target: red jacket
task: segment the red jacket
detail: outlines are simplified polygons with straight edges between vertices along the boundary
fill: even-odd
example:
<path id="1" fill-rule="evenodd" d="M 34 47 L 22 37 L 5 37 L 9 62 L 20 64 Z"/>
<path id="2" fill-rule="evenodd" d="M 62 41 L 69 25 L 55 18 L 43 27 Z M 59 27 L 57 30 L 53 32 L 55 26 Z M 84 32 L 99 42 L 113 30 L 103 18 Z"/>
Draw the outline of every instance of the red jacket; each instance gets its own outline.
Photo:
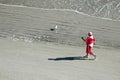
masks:
<path id="1" fill-rule="evenodd" d="M 96 39 L 92 36 L 89 36 L 85 41 L 87 46 L 89 46 L 93 47 L 93 43 L 94 45 L 96 43 Z"/>

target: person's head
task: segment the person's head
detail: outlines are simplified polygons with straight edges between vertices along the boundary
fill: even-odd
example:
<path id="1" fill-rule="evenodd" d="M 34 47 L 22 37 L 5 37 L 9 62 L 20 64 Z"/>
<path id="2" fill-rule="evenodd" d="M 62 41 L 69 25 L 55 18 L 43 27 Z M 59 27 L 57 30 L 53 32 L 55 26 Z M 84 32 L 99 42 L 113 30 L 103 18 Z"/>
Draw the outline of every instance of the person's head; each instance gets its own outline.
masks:
<path id="1" fill-rule="evenodd" d="M 92 32 L 88 32 L 88 36 L 92 36 Z"/>

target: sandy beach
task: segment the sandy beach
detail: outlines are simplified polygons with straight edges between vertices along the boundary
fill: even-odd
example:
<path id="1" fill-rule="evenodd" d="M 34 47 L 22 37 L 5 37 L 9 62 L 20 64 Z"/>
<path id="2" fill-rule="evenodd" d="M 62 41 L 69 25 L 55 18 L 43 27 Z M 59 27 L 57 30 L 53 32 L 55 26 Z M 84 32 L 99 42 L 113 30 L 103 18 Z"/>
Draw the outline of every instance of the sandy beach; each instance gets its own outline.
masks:
<path id="1" fill-rule="evenodd" d="M 3 80 L 80 80 L 78 79 L 85 80 L 119 80 L 120 78 L 120 69 L 119 71 L 120 63 L 120 53 L 119 55 L 120 50 L 119 49 L 111 48 L 102 48 L 104 47 L 98 48 L 94 48 L 94 52 L 96 53 L 97 57 L 97 59 L 95 60 L 82 60 L 80 57 L 85 55 L 85 47 L 67 46 L 50 44 L 38 43 L 28 43 L 8 40 L 0 39 L 0 79 Z"/>
<path id="2" fill-rule="evenodd" d="M 23 41 L 27 39 L 29 40 L 36 41 L 45 41 L 54 43 L 58 43 L 62 44 L 78 46 L 82 46 L 84 45 L 82 40 L 81 39 L 82 36 L 86 37 L 86 33 L 90 32 L 89 31 L 93 32 L 93 35 L 96 37 L 97 41 L 97 45 L 108 46 L 117 47 L 115 48 L 120 48 L 120 39 L 119 35 L 120 33 L 120 21 L 114 21 L 107 19 L 103 19 L 86 15 L 84 14 L 78 13 L 71 10 L 66 10 L 44 9 L 29 7 L 19 6 L 5 5 L 1 4 L 0 7 L 0 37 L 18 39 Z M 55 26 L 56 24 L 58 27 L 58 28 L 57 32 L 54 31 L 52 32 L 49 30 Z"/>
<path id="3" fill-rule="evenodd" d="M 114 21 L 106 19 L 102 19 L 81 14 L 75 13 L 77 12 L 62 10 L 47 10 L 22 6 L 22 7 L 13 6 L 0 4 L 0 80 L 120 80 L 120 48 L 120 36 L 119 38 L 120 30 L 120 22 L 118 21 Z M 87 31 L 92 31 L 96 37 L 97 39 L 97 43 L 93 49 L 97 56 L 96 60 L 92 60 L 84 59 L 81 57 L 85 55 L 85 43 L 81 40 L 81 36 L 86 36 Z M 51 32 L 50 29 L 56 25 L 58 25 L 58 31 L 56 32 Z M 89 59 L 92 59 L 92 56 L 89 56 Z"/>

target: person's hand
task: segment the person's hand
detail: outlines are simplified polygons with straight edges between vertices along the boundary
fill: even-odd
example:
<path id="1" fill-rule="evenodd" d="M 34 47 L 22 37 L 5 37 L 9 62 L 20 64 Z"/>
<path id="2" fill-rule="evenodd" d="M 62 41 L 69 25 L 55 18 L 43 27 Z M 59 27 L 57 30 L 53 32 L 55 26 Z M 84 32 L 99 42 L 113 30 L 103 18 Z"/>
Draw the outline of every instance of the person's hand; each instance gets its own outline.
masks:
<path id="1" fill-rule="evenodd" d="M 84 37 L 81 37 L 81 39 L 84 39 Z"/>
<path id="2" fill-rule="evenodd" d="M 85 41 L 84 37 L 81 37 L 81 39 Z"/>

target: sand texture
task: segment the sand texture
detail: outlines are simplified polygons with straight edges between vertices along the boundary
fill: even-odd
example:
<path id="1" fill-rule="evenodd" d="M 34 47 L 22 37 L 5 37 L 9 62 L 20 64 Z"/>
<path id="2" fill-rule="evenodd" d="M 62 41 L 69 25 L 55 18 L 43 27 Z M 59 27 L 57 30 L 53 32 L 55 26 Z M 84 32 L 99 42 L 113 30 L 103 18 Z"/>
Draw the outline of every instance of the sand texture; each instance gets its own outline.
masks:
<path id="1" fill-rule="evenodd" d="M 92 31 L 97 40 L 97 44 L 99 45 L 106 46 L 110 46 L 118 48 L 118 47 L 120 48 L 120 39 L 119 34 L 120 36 L 120 21 L 115 21 L 97 18 L 96 17 L 92 17 L 74 12 L 73 11 L 59 10 L 54 10 L 34 8 L 23 7 L 9 6 L 4 5 L 0 5 L 0 36 L 2 37 L 22 40 L 27 41 L 44 41 L 58 43 L 63 44 L 80 46 L 84 45 L 83 41 L 81 39 L 82 36 L 86 36 L 86 33 L 90 31 Z M 58 27 L 57 31 L 51 31 L 49 30 L 55 26 L 56 24 Z"/>
<path id="2" fill-rule="evenodd" d="M 41 43 L 30 43 L 32 44 L 22 42 L 18 42 L 6 40 L 0 40 L 0 64 L 0 80 L 80 80 L 78 79 L 85 80 L 119 80 L 120 78 L 120 53 L 119 55 L 120 50 L 119 49 L 109 48 L 94 48 L 94 52 L 96 53 L 97 57 L 97 59 L 96 60 L 84 60 L 80 58 L 85 55 L 85 48 L 83 47 L 74 47 L 58 45 L 49 44 Z M 90 58 L 92 59 L 92 57 L 88 57 Z"/>
<path id="3" fill-rule="evenodd" d="M 0 80 L 120 80 L 120 48 L 120 22 L 118 21 L 114 21 L 106 19 L 102 19 L 81 14 L 73 11 L 67 10 L 54 10 L 34 8 L 30 7 L 16 6 L 11 6 L 0 4 Z M 90 55 L 88 59 L 81 58 L 85 55 L 85 43 L 81 40 L 81 36 L 82 36 L 86 37 L 86 33 L 90 31 L 92 31 L 97 40 L 97 43 L 94 48 L 94 52 L 95 52 L 97 56 L 97 60 L 91 60 L 93 59 L 92 55 L 91 57 Z M 50 29 L 57 25 L 58 27 L 57 31 L 51 31 Z"/>

